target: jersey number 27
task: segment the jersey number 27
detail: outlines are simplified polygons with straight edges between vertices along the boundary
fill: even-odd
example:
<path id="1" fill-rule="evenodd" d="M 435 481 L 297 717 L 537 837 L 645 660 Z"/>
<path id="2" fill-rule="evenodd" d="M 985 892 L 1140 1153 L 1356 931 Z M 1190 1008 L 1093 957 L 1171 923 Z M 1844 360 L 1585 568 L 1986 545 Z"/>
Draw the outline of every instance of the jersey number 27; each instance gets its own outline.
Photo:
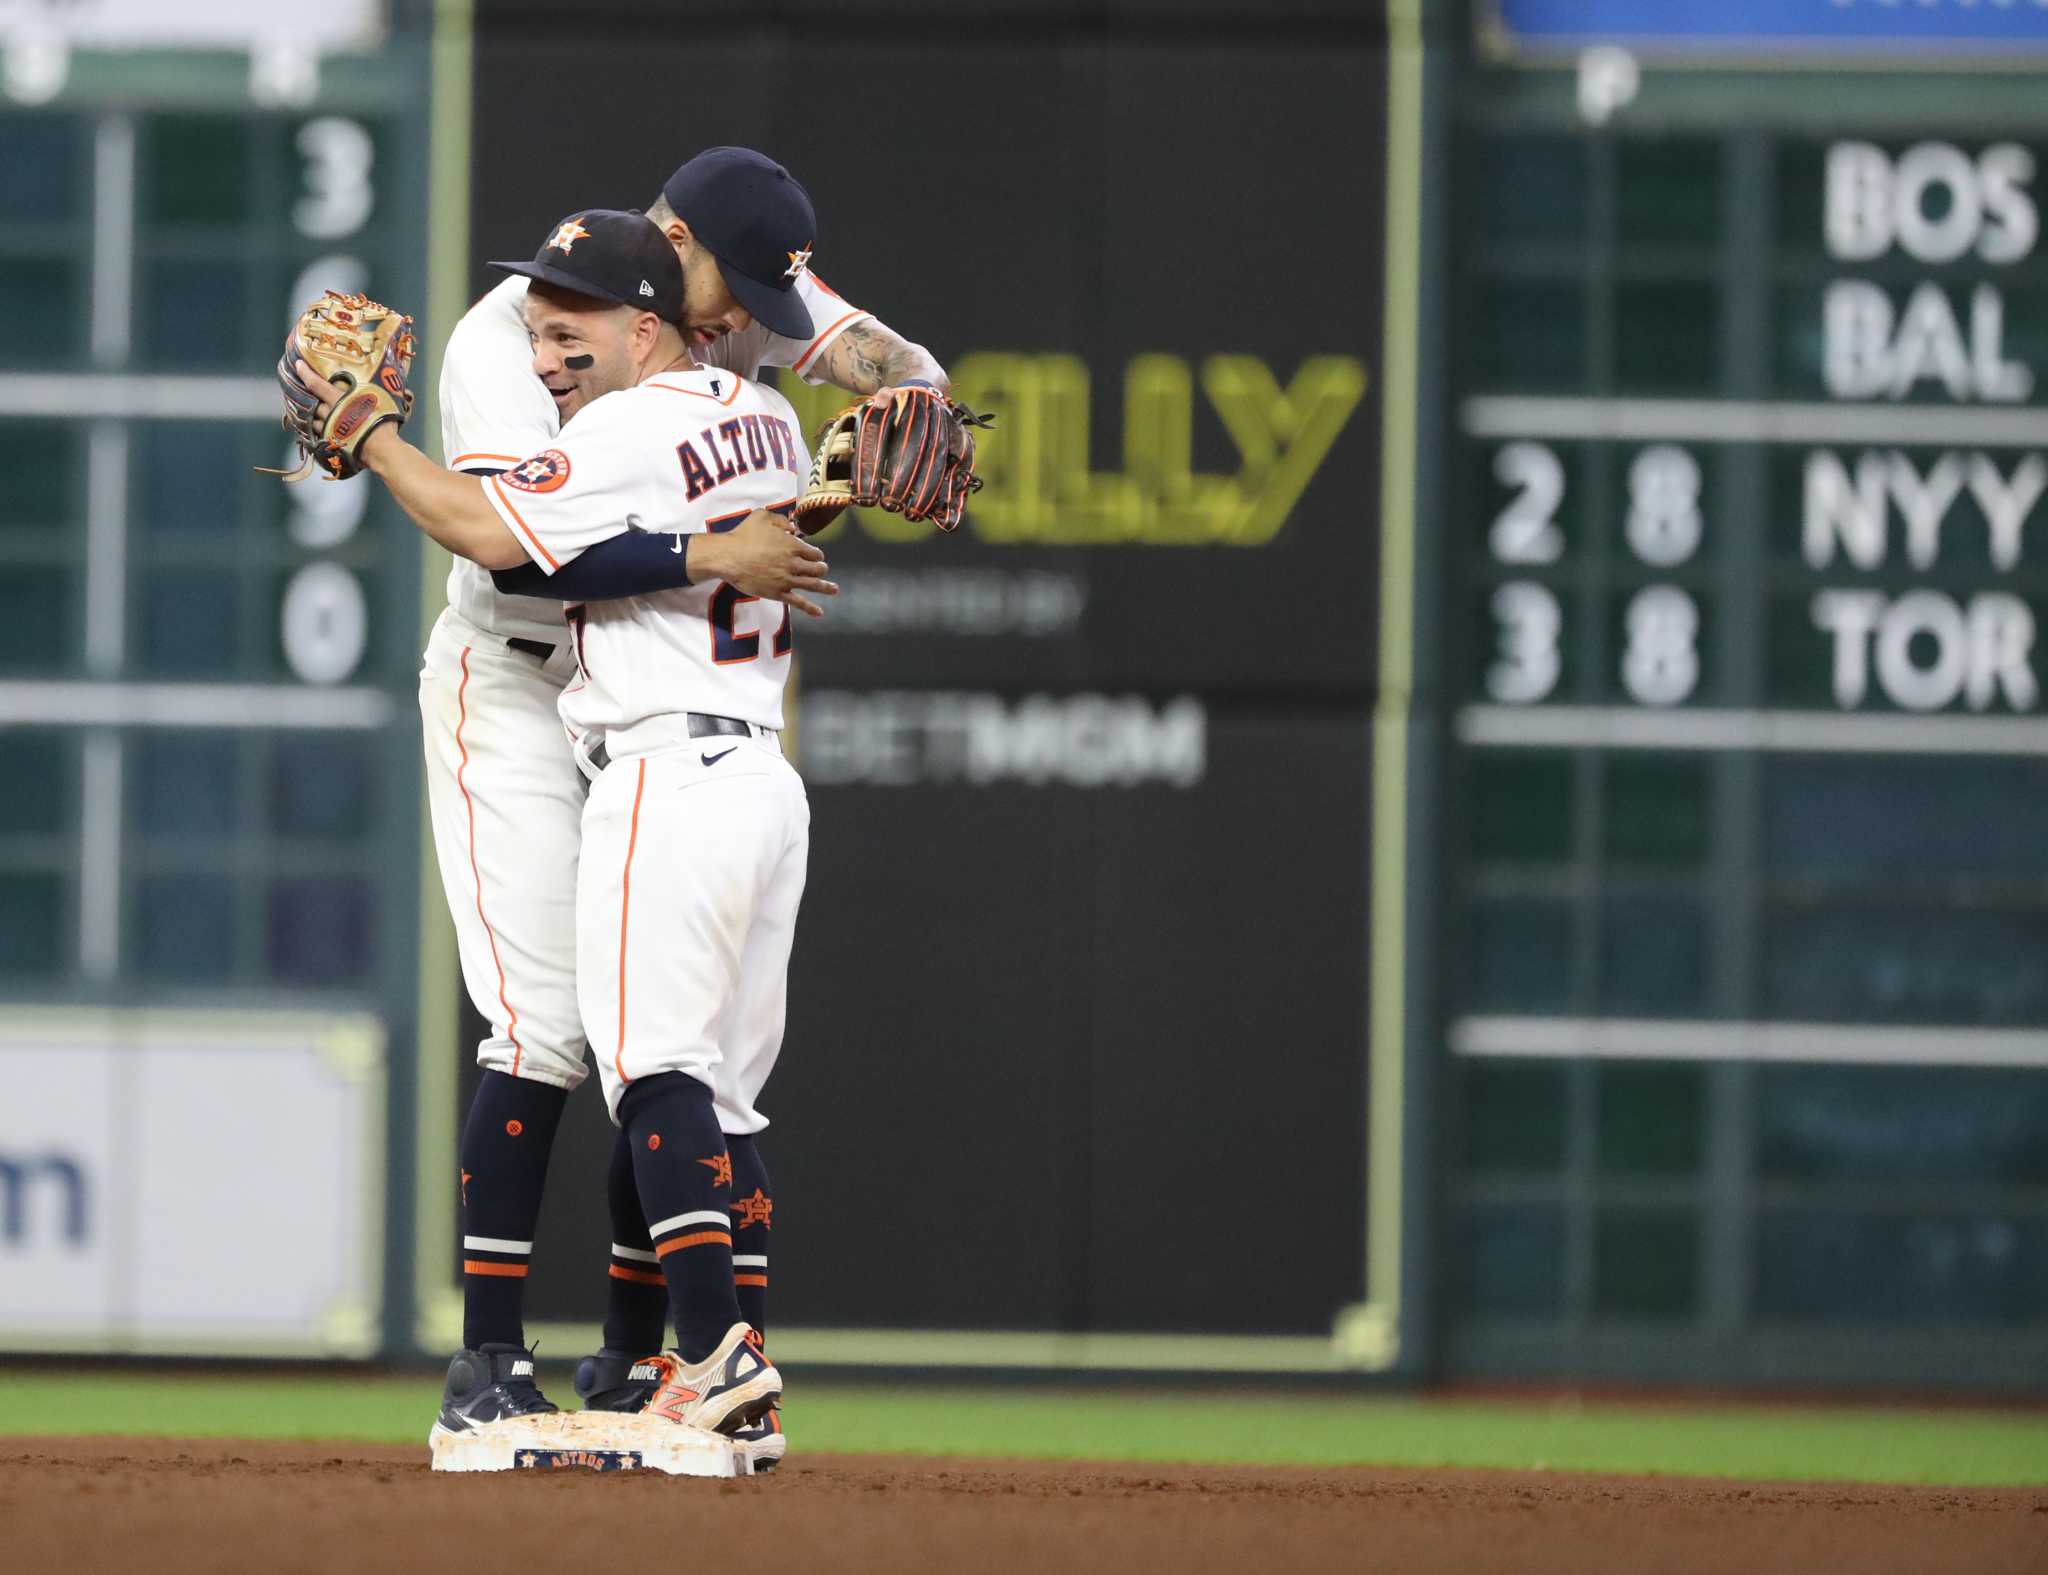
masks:
<path id="1" fill-rule="evenodd" d="M 730 584 L 721 582 L 712 597 L 708 614 L 713 640 L 713 661 L 721 666 L 753 661 L 759 656 L 762 636 L 759 631 L 743 635 L 735 632 L 735 614 L 741 605 L 760 599 L 743 594 Z M 787 656 L 794 647 L 789 608 L 784 606 L 781 620 L 772 641 L 771 654 L 776 658 Z M 750 508 L 707 521 L 707 533 L 720 533 L 732 530 L 754 511 Z M 771 506 L 768 511 L 789 518 L 793 511 L 795 499 Z"/>

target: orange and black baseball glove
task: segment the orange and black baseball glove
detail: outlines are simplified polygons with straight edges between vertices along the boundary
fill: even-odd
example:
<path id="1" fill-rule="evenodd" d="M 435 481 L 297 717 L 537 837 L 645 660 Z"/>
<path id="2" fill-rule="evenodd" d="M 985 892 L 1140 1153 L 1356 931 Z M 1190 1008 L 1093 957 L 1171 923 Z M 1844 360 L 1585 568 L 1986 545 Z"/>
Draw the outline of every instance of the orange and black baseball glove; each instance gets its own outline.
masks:
<path id="1" fill-rule="evenodd" d="M 991 427 L 994 419 L 925 386 L 902 387 L 881 405 L 865 400 L 843 409 L 820 428 L 808 483 L 795 508 L 796 524 L 806 536 L 825 528 L 847 507 L 877 507 L 915 521 L 930 520 L 946 531 L 958 529 L 968 497 L 983 484 L 974 471 L 975 429 Z"/>

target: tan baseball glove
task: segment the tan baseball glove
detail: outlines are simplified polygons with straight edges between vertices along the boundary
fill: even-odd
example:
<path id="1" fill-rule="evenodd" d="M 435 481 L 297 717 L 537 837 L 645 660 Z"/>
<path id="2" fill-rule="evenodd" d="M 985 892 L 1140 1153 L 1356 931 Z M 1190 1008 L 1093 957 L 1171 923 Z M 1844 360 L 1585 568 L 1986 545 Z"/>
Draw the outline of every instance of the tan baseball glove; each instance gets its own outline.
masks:
<path id="1" fill-rule="evenodd" d="M 405 422 L 415 399 L 405 382 L 416 348 L 411 319 L 361 294 L 343 294 L 330 290 L 301 313 L 285 342 L 276 373 L 286 401 L 282 424 L 293 436 L 304 462 L 291 472 L 270 471 L 290 481 L 301 480 L 317 468 L 333 479 L 345 479 L 363 470 L 358 451 L 368 434 L 387 421 Z M 343 390 L 322 420 L 320 397 L 297 374 L 298 361 Z"/>

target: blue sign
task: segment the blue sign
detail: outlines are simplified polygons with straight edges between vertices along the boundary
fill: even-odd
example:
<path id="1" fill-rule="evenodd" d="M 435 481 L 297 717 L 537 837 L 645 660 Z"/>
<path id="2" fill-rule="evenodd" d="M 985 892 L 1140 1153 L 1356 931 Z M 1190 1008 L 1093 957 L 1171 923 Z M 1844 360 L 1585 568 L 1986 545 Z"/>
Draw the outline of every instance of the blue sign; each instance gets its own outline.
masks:
<path id="1" fill-rule="evenodd" d="M 2017 53 L 2032 56 L 2048 54 L 2048 0 L 1491 0 L 1492 21 L 1511 46 L 1556 50 L 1608 43 L 1672 53 L 1825 54 L 1885 54 L 1932 49 L 1978 56 Z"/>

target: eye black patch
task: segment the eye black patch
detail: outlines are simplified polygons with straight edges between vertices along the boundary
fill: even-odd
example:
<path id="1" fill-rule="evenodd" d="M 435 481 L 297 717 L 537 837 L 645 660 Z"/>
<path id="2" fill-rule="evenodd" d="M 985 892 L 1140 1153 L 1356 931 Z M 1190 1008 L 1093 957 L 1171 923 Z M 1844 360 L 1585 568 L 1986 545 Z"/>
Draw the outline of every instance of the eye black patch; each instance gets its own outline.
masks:
<path id="1" fill-rule="evenodd" d="M 563 364 L 565 368 L 574 371 L 580 371 L 588 369 L 594 364 L 594 355 L 589 354 L 579 356 L 565 357 Z"/>

